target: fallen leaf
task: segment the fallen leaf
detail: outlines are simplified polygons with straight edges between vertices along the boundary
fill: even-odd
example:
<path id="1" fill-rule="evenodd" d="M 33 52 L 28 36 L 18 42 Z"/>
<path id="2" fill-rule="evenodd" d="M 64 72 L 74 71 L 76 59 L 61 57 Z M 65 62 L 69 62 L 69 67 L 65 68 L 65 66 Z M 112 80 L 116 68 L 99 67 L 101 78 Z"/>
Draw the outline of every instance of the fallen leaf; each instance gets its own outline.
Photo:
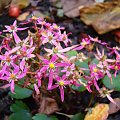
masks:
<path id="1" fill-rule="evenodd" d="M 2 13 L 3 13 L 5 8 L 8 8 L 12 0 L 0 0 L 0 15 L 2 15 Z"/>
<path id="2" fill-rule="evenodd" d="M 30 13 L 28 12 L 24 12 L 26 13 L 21 13 L 23 14 L 19 15 L 19 17 L 17 17 L 18 22 L 19 21 L 23 21 L 26 20 Z"/>
<path id="3" fill-rule="evenodd" d="M 88 25 L 92 25 L 94 29 L 99 33 L 97 34 L 103 34 L 107 32 L 111 31 L 115 29 L 120 28 L 120 0 L 113 0 L 113 1 L 101 3 L 99 3 L 89 6 L 81 8 L 80 9 L 80 18 L 84 23 Z"/>
<path id="4" fill-rule="evenodd" d="M 114 104 L 111 102 L 110 101 L 109 108 L 109 114 L 112 114 L 118 112 L 120 109 L 120 98 L 116 98 L 113 100 L 117 103 L 115 104 Z"/>
<path id="5" fill-rule="evenodd" d="M 61 0 L 61 1 L 63 8 L 64 14 L 68 17 L 73 18 L 79 16 L 79 9 L 77 9 L 81 6 L 88 6 L 94 3 L 96 1 L 94 0 Z"/>
<path id="6" fill-rule="evenodd" d="M 38 17 L 43 18 L 45 18 L 45 15 L 41 12 L 37 10 L 36 10 L 32 12 L 33 15 L 38 18 Z"/>
<path id="7" fill-rule="evenodd" d="M 112 33 L 115 37 L 116 42 L 120 43 L 120 30 L 116 30 L 112 32 Z"/>
<path id="8" fill-rule="evenodd" d="M 97 105 L 93 108 L 92 109 L 91 113 L 89 112 L 87 113 L 84 120 L 106 120 L 108 116 L 109 107 L 108 104 L 99 104 Z"/>
<path id="9" fill-rule="evenodd" d="M 19 6 L 20 9 L 26 8 L 30 3 L 30 1 L 28 0 L 12 0 L 12 4 L 14 4 L 18 6 Z"/>
<path id="10" fill-rule="evenodd" d="M 49 115 L 55 112 L 59 111 L 58 105 L 57 104 L 55 100 L 51 98 L 47 97 L 43 97 L 40 103 L 40 107 L 38 111 L 39 113 L 43 113 Z"/>

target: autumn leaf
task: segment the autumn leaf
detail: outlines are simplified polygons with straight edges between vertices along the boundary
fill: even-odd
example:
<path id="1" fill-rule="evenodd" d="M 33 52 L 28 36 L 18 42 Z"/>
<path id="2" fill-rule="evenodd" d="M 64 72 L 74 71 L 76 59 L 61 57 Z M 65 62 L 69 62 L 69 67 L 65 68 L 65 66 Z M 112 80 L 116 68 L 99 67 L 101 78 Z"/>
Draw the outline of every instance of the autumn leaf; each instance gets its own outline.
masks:
<path id="1" fill-rule="evenodd" d="M 91 113 L 89 112 L 87 113 L 84 120 L 106 120 L 108 116 L 109 107 L 108 104 L 99 104 L 97 105 L 93 108 L 92 109 Z"/>

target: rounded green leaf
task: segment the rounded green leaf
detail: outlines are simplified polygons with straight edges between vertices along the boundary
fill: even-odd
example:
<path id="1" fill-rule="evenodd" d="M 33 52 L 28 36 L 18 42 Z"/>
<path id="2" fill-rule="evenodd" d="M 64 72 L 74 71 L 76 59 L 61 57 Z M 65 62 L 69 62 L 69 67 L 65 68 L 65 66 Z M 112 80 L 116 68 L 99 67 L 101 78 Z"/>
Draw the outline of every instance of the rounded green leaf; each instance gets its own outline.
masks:
<path id="1" fill-rule="evenodd" d="M 70 120 L 84 120 L 84 115 L 82 113 L 78 113 L 74 115 Z"/>
<path id="2" fill-rule="evenodd" d="M 28 110 L 29 112 L 29 109 L 27 105 L 21 101 L 15 101 L 15 103 L 10 106 L 11 111 L 14 112 L 19 112 L 23 110 Z"/>
<path id="3" fill-rule="evenodd" d="M 22 99 L 30 97 L 32 95 L 33 91 L 29 89 L 20 87 L 21 86 L 16 85 L 15 88 L 15 93 L 14 94 L 10 92 L 11 93 L 9 93 L 11 97 L 18 99 Z"/>
<path id="4" fill-rule="evenodd" d="M 9 120 L 32 120 L 32 116 L 28 111 L 24 110 L 19 112 L 13 113 L 11 114 L 9 118 Z"/>
<path id="5" fill-rule="evenodd" d="M 73 56 L 76 56 L 77 55 L 77 51 L 73 50 L 70 51 L 65 54 L 67 54 L 69 58 Z"/>
<path id="6" fill-rule="evenodd" d="M 115 91 L 120 91 L 120 75 L 117 75 L 115 78 L 114 75 L 112 75 L 112 83 L 110 80 L 108 77 L 109 76 L 105 76 L 103 80 L 103 83 L 107 88 L 117 90 Z"/>
<path id="7" fill-rule="evenodd" d="M 78 87 L 78 86 L 71 85 L 73 86 L 70 87 L 74 90 L 79 91 L 77 92 L 82 92 L 86 90 L 86 89 L 83 85 Z"/>
<path id="8" fill-rule="evenodd" d="M 59 120 L 54 116 L 52 116 L 48 117 L 47 115 L 43 114 L 37 114 L 31 118 L 34 120 Z"/>

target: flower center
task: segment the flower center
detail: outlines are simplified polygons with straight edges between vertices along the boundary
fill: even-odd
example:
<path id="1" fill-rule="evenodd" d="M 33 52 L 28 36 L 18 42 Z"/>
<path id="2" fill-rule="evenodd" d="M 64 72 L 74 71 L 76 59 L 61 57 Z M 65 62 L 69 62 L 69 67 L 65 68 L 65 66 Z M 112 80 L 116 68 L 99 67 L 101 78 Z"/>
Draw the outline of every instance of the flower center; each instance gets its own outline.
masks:
<path id="1" fill-rule="evenodd" d="M 97 73 L 98 69 L 96 67 L 95 69 L 94 67 L 93 72 Z"/>
<path id="2" fill-rule="evenodd" d="M 16 28 L 12 25 L 10 25 L 11 30 L 14 30 Z"/>
<path id="3" fill-rule="evenodd" d="M 84 41 L 85 42 L 81 42 L 81 45 L 84 46 L 88 43 Z"/>
<path id="4" fill-rule="evenodd" d="M 10 62 L 11 60 L 9 56 L 7 56 L 6 59 L 7 62 Z"/>
<path id="5" fill-rule="evenodd" d="M 52 36 L 48 36 L 49 41 L 50 41 L 54 38 Z"/>
<path id="6" fill-rule="evenodd" d="M 37 20 L 37 17 L 33 16 L 32 15 L 32 20 Z"/>
<path id="7" fill-rule="evenodd" d="M 52 70 L 55 66 L 53 63 L 50 63 L 49 66 Z"/>
<path id="8" fill-rule="evenodd" d="M 12 79 L 16 78 L 15 77 L 15 74 L 11 74 L 10 77 Z"/>
<path id="9" fill-rule="evenodd" d="M 58 51 L 57 47 L 56 49 L 55 47 L 53 50 L 54 53 L 57 53 Z"/>
<path id="10" fill-rule="evenodd" d="M 113 69 L 118 70 L 118 66 L 114 66 L 116 67 Z"/>
<path id="11" fill-rule="evenodd" d="M 65 82 L 64 84 L 64 81 L 60 80 L 62 81 L 59 81 L 59 85 L 62 86 L 64 86 Z"/>

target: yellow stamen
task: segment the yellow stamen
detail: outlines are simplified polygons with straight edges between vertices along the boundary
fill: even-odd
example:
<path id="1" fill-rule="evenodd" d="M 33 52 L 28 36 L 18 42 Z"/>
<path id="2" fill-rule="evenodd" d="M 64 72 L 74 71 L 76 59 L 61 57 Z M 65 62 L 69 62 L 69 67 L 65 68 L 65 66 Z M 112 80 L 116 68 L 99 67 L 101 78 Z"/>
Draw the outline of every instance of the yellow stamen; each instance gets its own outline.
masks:
<path id="1" fill-rule="evenodd" d="M 50 63 L 49 66 L 52 70 L 55 66 L 53 63 Z"/>
<path id="2" fill-rule="evenodd" d="M 115 70 L 118 70 L 118 66 L 115 66 Z"/>
<path id="3" fill-rule="evenodd" d="M 15 77 L 15 74 L 11 74 L 10 77 L 12 79 L 16 78 Z"/>
<path id="4" fill-rule="evenodd" d="M 32 16 L 32 20 L 36 20 L 37 18 L 38 17 Z"/>
<path id="5" fill-rule="evenodd" d="M 98 69 L 96 67 L 95 69 L 94 67 L 93 72 L 97 73 Z"/>
<path id="6" fill-rule="evenodd" d="M 64 81 L 59 81 L 59 85 L 62 86 L 64 86 Z"/>
<path id="7" fill-rule="evenodd" d="M 87 43 L 85 41 L 80 43 L 82 44 L 80 45 L 85 46 Z"/>

